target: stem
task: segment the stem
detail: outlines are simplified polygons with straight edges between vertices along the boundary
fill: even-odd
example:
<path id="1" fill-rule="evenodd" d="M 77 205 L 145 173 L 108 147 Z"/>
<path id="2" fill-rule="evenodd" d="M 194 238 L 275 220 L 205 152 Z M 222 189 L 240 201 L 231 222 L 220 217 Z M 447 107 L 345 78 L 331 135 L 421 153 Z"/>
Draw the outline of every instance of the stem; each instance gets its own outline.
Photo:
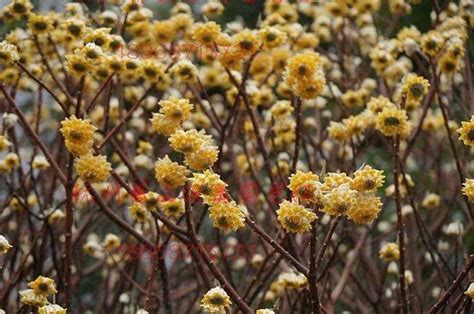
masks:
<path id="1" fill-rule="evenodd" d="M 66 194 L 67 198 L 66 203 L 65 233 L 65 240 L 64 263 L 64 278 L 65 290 L 66 304 L 69 309 L 71 306 L 71 301 L 72 289 L 71 280 L 72 258 L 72 239 L 73 215 L 73 199 L 72 197 L 74 185 L 73 174 L 73 168 L 74 158 L 70 152 L 69 157 L 67 173 Z"/>
<path id="2" fill-rule="evenodd" d="M 311 300 L 312 313 L 317 313 L 317 314 L 321 313 L 321 306 L 319 297 L 318 293 L 317 280 L 316 254 L 317 238 L 316 223 L 316 219 L 312 223 L 311 235 L 310 248 L 310 255 L 309 278 L 309 285 Z"/>
<path id="3" fill-rule="evenodd" d="M 399 153 L 399 148 L 400 138 L 398 134 L 394 141 L 394 173 L 395 195 L 396 200 L 397 220 L 397 225 L 399 246 L 400 254 L 399 263 L 400 267 L 399 276 L 399 281 L 401 297 L 402 307 L 402 313 L 408 313 L 408 306 L 406 294 L 405 275 L 405 255 L 404 234 L 404 230 L 403 217 L 401 209 L 401 202 L 399 182 L 400 166 L 399 162 L 400 158 Z"/>
<path id="4" fill-rule="evenodd" d="M 18 107 L 14 101 L 6 90 L 3 84 L 0 84 L 0 88 L 5 97 L 12 108 L 19 118 L 23 126 L 28 134 L 33 140 L 40 148 L 56 173 L 61 182 L 65 185 L 67 180 L 66 177 L 57 163 L 49 151 L 36 133 L 31 126 L 22 112 Z"/>
<path id="5" fill-rule="evenodd" d="M 302 120 L 301 103 L 301 99 L 298 97 L 294 97 L 293 100 L 294 105 L 296 109 L 295 113 L 296 121 L 296 134 L 294 151 L 292 167 L 292 173 L 296 173 L 296 169 L 298 161 L 300 144 L 301 140 L 301 124 Z"/>
<path id="6" fill-rule="evenodd" d="M 466 265 L 458 275 L 451 285 L 445 292 L 439 300 L 432 306 L 428 312 L 429 314 L 436 313 L 445 305 L 446 305 L 446 301 L 452 296 L 455 291 L 455 290 L 462 282 L 466 276 L 467 276 L 474 265 L 474 255 L 470 255 L 468 263 Z"/>
<path id="7" fill-rule="evenodd" d="M 228 293 L 230 298 L 234 301 L 239 308 L 246 313 L 253 313 L 252 309 L 249 306 L 242 298 L 225 277 L 213 262 L 212 259 L 204 248 L 203 250 L 199 250 L 204 261 L 217 280 L 219 281 L 223 289 Z M 188 228 L 189 236 L 192 242 L 199 248 L 202 247 L 196 233 L 193 220 L 192 220 L 189 196 L 189 187 L 187 183 L 184 188 L 185 212 L 186 219 L 186 223 Z"/>
<path id="8" fill-rule="evenodd" d="M 294 257 L 287 251 L 269 235 L 258 225 L 251 219 L 247 216 L 245 216 L 245 221 L 249 227 L 278 252 L 286 258 L 298 271 L 302 273 L 307 277 L 309 276 L 309 272 L 307 268 L 303 265 Z"/>

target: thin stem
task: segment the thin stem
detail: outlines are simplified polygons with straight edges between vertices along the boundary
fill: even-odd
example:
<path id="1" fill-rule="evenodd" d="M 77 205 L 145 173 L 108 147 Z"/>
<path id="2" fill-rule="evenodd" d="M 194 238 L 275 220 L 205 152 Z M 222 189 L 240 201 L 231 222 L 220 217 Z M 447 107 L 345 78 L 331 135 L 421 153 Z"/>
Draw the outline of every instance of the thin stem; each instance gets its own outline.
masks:
<path id="1" fill-rule="evenodd" d="M 207 252 L 203 248 L 200 252 L 203 259 L 209 269 L 220 283 L 223 289 L 228 293 L 230 298 L 234 301 L 239 308 L 246 313 L 253 313 L 252 309 L 248 305 L 242 298 L 216 266 Z M 201 245 L 196 233 L 193 220 L 191 214 L 191 209 L 189 197 L 189 188 L 186 183 L 184 190 L 185 209 L 186 223 L 188 228 L 189 236 L 194 244 L 200 249 Z"/>
<path id="2" fill-rule="evenodd" d="M 402 313 L 408 313 L 408 305 L 406 293 L 405 272 L 405 253 L 404 232 L 404 228 L 403 217 L 401 208 L 400 183 L 399 178 L 400 170 L 400 166 L 399 162 L 400 158 L 399 153 L 399 149 L 400 137 L 397 135 L 394 141 L 394 173 L 395 195 L 396 200 L 397 220 L 398 239 L 399 245 L 400 254 L 399 263 L 400 268 L 399 275 L 399 281 L 402 306 Z"/>
<path id="3" fill-rule="evenodd" d="M 10 95 L 6 90 L 3 84 L 0 84 L 0 88 L 5 97 L 12 108 L 16 114 L 19 118 L 28 135 L 32 138 L 36 145 L 38 145 L 52 167 L 55 171 L 58 177 L 63 184 L 66 185 L 67 179 L 59 166 L 49 151 L 36 133 L 31 126 L 22 112 L 18 107 L 15 102 Z"/>
<path id="4" fill-rule="evenodd" d="M 292 173 L 295 173 L 296 171 L 299 155 L 300 146 L 301 138 L 301 129 L 302 115 L 301 108 L 302 104 L 301 103 L 301 99 L 298 97 L 293 97 L 293 102 L 295 107 L 296 129 L 295 131 L 296 135 L 295 142 L 293 159 L 292 168 Z"/>
<path id="5" fill-rule="evenodd" d="M 470 271 L 474 266 L 474 255 L 470 255 L 468 263 L 466 265 L 461 271 L 451 285 L 444 293 L 438 301 L 432 306 L 428 312 L 428 314 L 436 313 L 441 310 L 441 309 L 445 304 L 446 306 L 446 301 L 452 296 L 456 289 L 462 282 L 467 275 L 468 275 Z"/>
<path id="6" fill-rule="evenodd" d="M 311 300 L 312 313 L 317 313 L 317 314 L 321 313 L 321 306 L 319 297 L 318 293 L 317 280 L 316 255 L 317 237 L 317 233 L 316 228 L 317 224 L 315 219 L 312 223 L 311 235 L 310 246 L 310 255 L 309 278 L 309 285 Z"/>
<path id="7" fill-rule="evenodd" d="M 269 235 L 258 225 L 251 219 L 246 215 L 245 221 L 249 227 L 271 246 L 288 260 L 297 270 L 303 274 L 308 277 L 309 273 L 308 269 L 303 265 L 294 257 L 287 251 Z"/>

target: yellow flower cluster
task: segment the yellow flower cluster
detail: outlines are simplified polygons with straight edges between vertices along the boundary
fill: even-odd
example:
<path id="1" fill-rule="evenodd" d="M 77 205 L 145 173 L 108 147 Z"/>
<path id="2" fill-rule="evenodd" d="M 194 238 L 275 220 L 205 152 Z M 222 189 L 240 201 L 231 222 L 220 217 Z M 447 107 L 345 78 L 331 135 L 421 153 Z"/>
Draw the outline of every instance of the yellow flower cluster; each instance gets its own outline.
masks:
<path id="1" fill-rule="evenodd" d="M 179 99 L 175 97 L 171 97 L 166 100 L 160 101 L 160 109 L 159 113 L 154 113 L 151 120 L 152 126 L 156 132 L 163 135 L 168 136 L 175 132 L 179 128 L 182 123 L 190 117 L 191 111 L 193 109 L 193 105 L 186 99 Z"/>
<path id="2" fill-rule="evenodd" d="M 472 147 L 474 147 L 474 116 L 472 116 L 469 122 L 464 121 L 461 123 L 461 127 L 456 131 L 460 134 L 459 138 L 464 144 L 465 145 Z"/>
<path id="3" fill-rule="evenodd" d="M 13 247 L 3 235 L 0 235 L 0 254 L 5 254 Z"/>
<path id="4" fill-rule="evenodd" d="M 79 119 L 74 116 L 69 117 L 71 118 L 67 118 L 61 122 L 62 127 L 60 130 L 63 135 L 67 149 L 76 156 L 80 156 L 88 154 L 90 151 L 94 142 L 94 134 L 97 129 L 94 125 L 91 124 L 90 120 Z"/>
<path id="5" fill-rule="evenodd" d="M 381 199 L 373 194 L 384 184 L 384 177 L 383 172 L 367 165 L 355 172 L 353 178 L 344 173 L 330 173 L 326 174 L 322 183 L 319 180 L 318 176 L 310 172 L 304 173 L 299 171 L 290 177 L 290 182 L 289 186 L 294 198 L 308 204 L 313 204 L 316 208 L 329 215 L 345 215 L 350 219 L 359 224 L 368 224 L 374 221 L 381 209 L 382 205 Z M 277 211 L 278 219 L 285 229 L 290 232 L 302 232 L 310 230 L 312 220 L 316 219 L 316 215 L 303 207 L 293 202 L 284 201 L 280 205 L 280 209 Z"/>
<path id="6" fill-rule="evenodd" d="M 205 294 L 201 300 L 201 306 L 207 311 L 211 313 L 221 313 L 232 304 L 231 300 L 225 291 L 220 287 L 216 287 L 211 289 Z"/>
<path id="7" fill-rule="evenodd" d="M 382 260 L 390 262 L 391 261 L 396 261 L 399 259 L 400 255 L 399 247 L 397 243 L 388 243 L 383 246 L 380 250 L 379 252 L 379 256 Z"/>
<path id="8" fill-rule="evenodd" d="M 75 164 L 75 168 L 77 173 L 82 180 L 88 182 L 93 183 L 97 183 L 104 182 L 108 177 L 110 173 L 111 169 L 111 164 L 107 161 L 105 156 L 94 156 L 91 154 L 86 154 L 88 155 L 83 155 L 76 159 Z"/>
<path id="9" fill-rule="evenodd" d="M 173 162 L 167 155 L 163 158 L 158 159 L 155 165 L 155 178 L 163 188 L 168 188 L 175 189 L 184 185 L 187 177 L 188 171 L 186 167 L 176 162 Z"/>
<path id="10" fill-rule="evenodd" d="M 317 218 L 316 214 L 295 202 L 291 202 L 284 200 L 280 205 L 278 211 L 277 209 L 278 220 L 282 226 L 287 232 L 298 233 L 302 233 L 311 230 L 311 223 Z"/>
<path id="11" fill-rule="evenodd" d="M 209 211 L 209 216 L 212 221 L 214 227 L 227 231 L 234 231 L 244 226 L 244 216 L 243 209 L 239 206 L 233 201 L 222 200 L 222 201 L 213 202 L 210 206 Z"/>
<path id="12" fill-rule="evenodd" d="M 466 179 L 465 183 L 463 184 L 464 186 L 462 190 L 463 194 L 472 202 L 474 201 L 474 179 Z"/>
<path id="13" fill-rule="evenodd" d="M 320 56 L 314 52 L 307 52 L 305 53 L 299 54 L 289 59 L 286 67 L 285 78 L 285 83 L 293 89 L 296 95 L 306 99 L 310 99 L 315 98 L 321 94 L 326 83 Z"/>
<path id="14" fill-rule="evenodd" d="M 20 291 L 20 301 L 25 304 L 29 305 L 38 306 L 43 306 L 47 304 L 48 300 L 47 301 L 48 296 L 56 294 L 57 292 L 54 280 L 48 277 L 38 276 L 35 280 L 30 282 L 27 286 L 31 289 Z"/>

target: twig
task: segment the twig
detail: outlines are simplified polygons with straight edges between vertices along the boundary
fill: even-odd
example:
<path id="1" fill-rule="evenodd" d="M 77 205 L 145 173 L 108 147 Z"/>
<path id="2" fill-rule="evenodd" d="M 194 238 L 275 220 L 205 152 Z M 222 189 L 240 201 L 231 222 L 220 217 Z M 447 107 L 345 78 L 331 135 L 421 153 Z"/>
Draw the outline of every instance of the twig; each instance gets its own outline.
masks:
<path id="1" fill-rule="evenodd" d="M 451 285 L 444 293 L 438 301 L 432 306 L 428 312 L 428 314 L 437 313 L 445 304 L 446 306 L 446 301 L 452 296 L 455 290 L 462 282 L 466 276 L 467 276 L 474 265 L 474 255 L 470 255 L 468 263 L 466 265 L 461 271 Z"/>

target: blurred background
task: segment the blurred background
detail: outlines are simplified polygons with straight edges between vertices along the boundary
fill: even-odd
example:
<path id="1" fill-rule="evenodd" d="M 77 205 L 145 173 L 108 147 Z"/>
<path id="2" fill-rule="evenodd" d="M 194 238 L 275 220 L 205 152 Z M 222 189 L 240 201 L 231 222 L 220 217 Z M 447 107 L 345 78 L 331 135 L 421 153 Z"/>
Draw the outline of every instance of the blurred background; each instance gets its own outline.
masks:
<path id="1" fill-rule="evenodd" d="M 259 17 L 263 12 L 264 0 L 222 0 L 225 7 L 224 15 L 215 20 L 223 25 L 241 16 L 248 27 L 255 27 L 258 21 Z M 416 25 L 422 33 L 430 28 L 430 13 L 432 9 L 431 0 L 422 0 L 420 4 L 414 5 L 411 14 L 401 18 L 401 25 Z M 136 0 L 141 2 L 147 7 L 153 10 L 156 18 L 160 19 L 167 18 L 171 7 L 177 2 L 184 2 L 192 6 L 195 14 L 198 15 L 201 13 L 200 8 L 208 0 Z M 88 7 L 93 10 L 99 8 L 101 4 L 101 0 L 70 1 L 65 0 L 32 0 L 33 5 L 40 10 L 47 10 L 62 11 L 65 3 L 72 2 L 84 3 Z M 386 23 L 391 19 L 387 7 L 387 1 L 382 0 L 382 7 L 379 18 Z M 0 36 L 4 36 L 7 27 L 4 23 L 0 23 L 1 27 L 1 31 Z M 11 0 L 0 0 L 0 7 L 4 7 Z M 322 0 L 299 0 L 295 1 L 289 0 L 294 3 L 298 1 L 305 2 L 317 2 Z M 106 4 L 118 2 L 114 0 L 104 0 Z"/>

